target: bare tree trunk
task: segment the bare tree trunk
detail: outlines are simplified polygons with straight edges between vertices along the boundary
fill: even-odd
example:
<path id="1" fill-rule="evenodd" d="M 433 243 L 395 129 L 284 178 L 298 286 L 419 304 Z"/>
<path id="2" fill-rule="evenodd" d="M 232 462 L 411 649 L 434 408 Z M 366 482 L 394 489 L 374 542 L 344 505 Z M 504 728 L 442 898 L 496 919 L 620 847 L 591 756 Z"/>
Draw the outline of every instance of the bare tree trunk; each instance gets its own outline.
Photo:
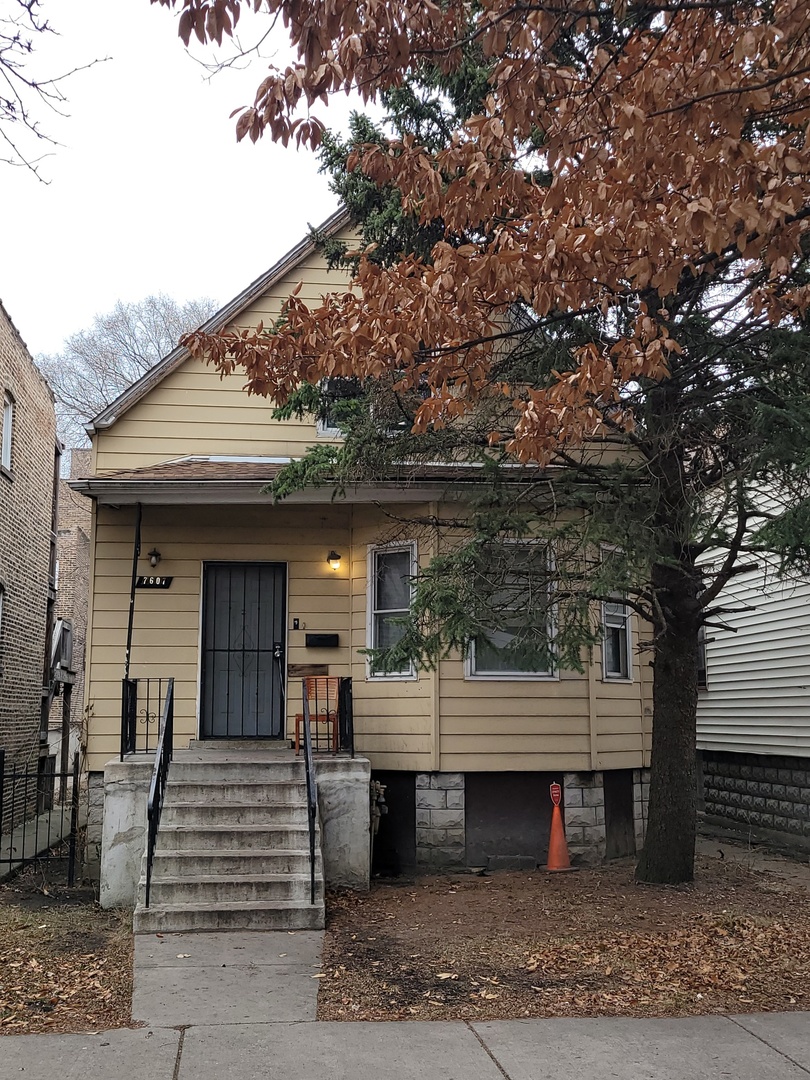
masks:
<path id="1" fill-rule="evenodd" d="M 649 810 L 645 844 L 636 871 L 636 880 L 650 883 L 675 884 L 692 881 L 694 874 L 696 819 L 696 725 L 698 656 L 697 629 L 689 573 L 680 568 L 654 567 L 653 577 L 658 595 L 668 600 L 666 625 L 659 634 L 655 648 L 653 701 L 654 709 Z"/>

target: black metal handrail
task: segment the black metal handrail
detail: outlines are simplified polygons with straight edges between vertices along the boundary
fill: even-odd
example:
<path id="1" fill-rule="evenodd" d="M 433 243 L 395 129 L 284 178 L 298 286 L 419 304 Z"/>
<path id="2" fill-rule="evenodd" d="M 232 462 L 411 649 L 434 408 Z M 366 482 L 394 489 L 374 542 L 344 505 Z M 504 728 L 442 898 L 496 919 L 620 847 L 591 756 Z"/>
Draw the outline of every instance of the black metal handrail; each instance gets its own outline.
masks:
<path id="1" fill-rule="evenodd" d="M 167 688 L 160 723 L 158 742 L 147 804 L 147 839 L 146 862 L 145 907 L 149 908 L 152 867 L 161 813 L 163 805 L 168 774 L 173 752 L 174 679 L 170 677 L 167 681 Z"/>
<path id="2" fill-rule="evenodd" d="M 355 753 L 354 744 L 352 677 L 341 677 L 339 683 L 338 712 L 339 738 L 339 749 L 344 752 L 348 752 L 353 758 Z"/>
<path id="3" fill-rule="evenodd" d="M 302 680 L 303 702 L 304 753 L 307 796 L 309 836 L 310 866 L 310 902 L 313 906 L 315 902 L 315 823 L 317 815 L 317 794 L 312 745 L 311 721 L 306 679 Z"/>
<path id="4" fill-rule="evenodd" d="M 136 737 L 137 685 L 137 679 L 123 678 L 122 683 L 121 733 L 120 757 L 122 761 L 127 754 L 134 753 Z"/>

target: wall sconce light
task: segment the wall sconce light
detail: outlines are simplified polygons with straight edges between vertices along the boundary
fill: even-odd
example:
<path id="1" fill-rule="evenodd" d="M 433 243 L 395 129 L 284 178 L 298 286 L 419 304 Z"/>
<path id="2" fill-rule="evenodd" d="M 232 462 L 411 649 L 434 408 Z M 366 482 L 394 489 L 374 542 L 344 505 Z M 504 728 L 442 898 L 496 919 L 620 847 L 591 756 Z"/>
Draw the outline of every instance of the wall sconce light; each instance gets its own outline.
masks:
<path id="1" fill-rule="evenodd" d="M 161 560 L 161 553 L 156 549 L 158 548 L 153 548 L 148 554 L 148 556 L 151 567 L 156 567 Z"/>
<path id="2" fill-rule="evenodd" d="M 336 571 L 340 569 L 341 563 L 341 555 L 337 553 L 333 548 L 327 556 L 327 562 L 332 569 Z"/>

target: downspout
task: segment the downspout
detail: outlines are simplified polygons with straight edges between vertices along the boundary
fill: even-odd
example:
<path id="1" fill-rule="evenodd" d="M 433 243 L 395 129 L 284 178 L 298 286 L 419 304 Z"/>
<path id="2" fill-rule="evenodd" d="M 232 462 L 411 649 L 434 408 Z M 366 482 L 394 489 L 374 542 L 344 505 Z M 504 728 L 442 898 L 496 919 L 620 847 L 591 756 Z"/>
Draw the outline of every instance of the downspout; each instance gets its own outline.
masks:
<path id="1" fill-rule="evenodd" d="M 140 556 L 141 542 L 141 528 L 142 508 L 141 504 L 137 502 L 136 507 L 135 536 L 134 541 L 129 607 L 125 659 L 125 667 L 124 676 L 125 680 L 129 680 L 134 616 L 136 584 L 137 580 L 138 561 Z"/>

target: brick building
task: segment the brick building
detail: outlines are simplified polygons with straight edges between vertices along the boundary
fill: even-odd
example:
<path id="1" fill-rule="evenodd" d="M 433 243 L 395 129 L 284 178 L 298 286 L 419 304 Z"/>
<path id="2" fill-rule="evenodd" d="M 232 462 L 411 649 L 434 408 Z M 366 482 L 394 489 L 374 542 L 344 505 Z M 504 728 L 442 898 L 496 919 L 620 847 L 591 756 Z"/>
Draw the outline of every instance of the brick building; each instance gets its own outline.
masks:
<path id="1" fill-rule="evenodd" d="M 46 642 L 49 647 L 55 593 L 56 494 L 59 460 L 53 396 L 7 312 L 0 303 L 0 532 L 0 746 L 5 749 L 6 768 L 11 764 L 29 768 L 41 767 L 47 756 L 47 716 L 43 707 L 43 688 L 47 675 Z"/>
<path id="2" fill-rule="evenodd" d="M 69 731 L 68 762 L 72 761 L 74 753 L 80 749 L 83 717 L 84 670 L 90 567 L 90 536 L 92 524 L 92 502 L 87 498 L 72 490 L 65 479 L 59 482 L 57 530 L 57 588 L 55 617 L 70 622 L 72 641 L 71 667 L 76 677 L 69 694 L 67 685 L 61 685 L 50 709 L 49 738 L 50 754 L 63 761 L 62 746 L 65 725 L 65 705 L 68 711 L 67 726 Z M 90 450 L 72 449 L 64 452 L 70 457 L 70 477 L 85 475 L 89 466 Z"/>

